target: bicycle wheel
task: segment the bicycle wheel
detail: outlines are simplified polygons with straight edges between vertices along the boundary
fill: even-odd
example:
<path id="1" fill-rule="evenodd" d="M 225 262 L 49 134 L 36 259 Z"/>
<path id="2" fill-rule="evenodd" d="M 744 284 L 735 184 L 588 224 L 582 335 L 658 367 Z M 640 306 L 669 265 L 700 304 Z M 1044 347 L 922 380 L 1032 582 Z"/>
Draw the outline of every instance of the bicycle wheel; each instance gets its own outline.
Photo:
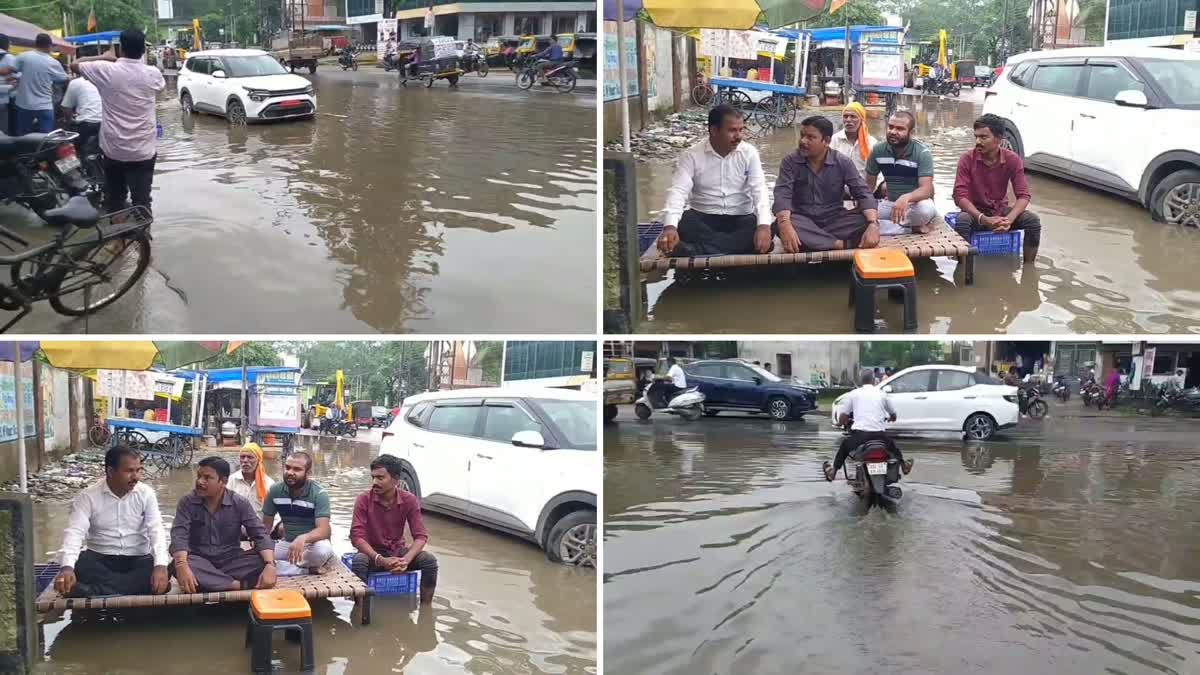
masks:
<path id="1" fill-rule="evenodd" d="M 698 84 L 691 90 L 691 98 L 695 104 L 702 107 L 707 107 L 713 101 L 714 95 L 713 88 L 706 84 Z"/>
<path id="2" fill-rule="evenodd" d="M 149 240 L 143 233 L 131 233 L 88 248 L 81 259 L 64 252 L 58 257 L 58 264 L 67 268 L 61 280 L 49 296 L 50 305 L 61 314 L 69 316 L 82 316 L 96 311 L 111 304 L 121 297 L 140 280 L 149 264 L 151 248 Z"/>
<path id="3" fill-rule="evenodd" d="M 111 439 L 112 435 L 107 426 L 98 425 L 90 427 L 88 434 L 89 439 L 94 447 L 106 447 Z"/>

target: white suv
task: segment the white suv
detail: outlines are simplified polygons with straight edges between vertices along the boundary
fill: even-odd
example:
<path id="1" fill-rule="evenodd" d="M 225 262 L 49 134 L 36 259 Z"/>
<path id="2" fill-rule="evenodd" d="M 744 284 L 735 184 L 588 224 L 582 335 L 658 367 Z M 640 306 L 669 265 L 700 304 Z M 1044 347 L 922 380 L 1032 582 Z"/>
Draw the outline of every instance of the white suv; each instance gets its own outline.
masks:
<path id="1" fill-rule="evenodd" d="M 250 49 L 222 49 L 194 52 L 189 55 L 177 79 L 177 90 L 182 108 L 187 112 L 202 112 L 225 116 L 232 124 L 291 118 L 312 118 L 317 110 L 313 84 L 301 76 L 289 73 L 265 51 Z"/>
<path id="2" fill-rule="evenodd" d="M 970 367 L 938 364 L 912 367 L 898 372 L 879 383 L 897 413 L 897 420 L 887 426 L 889 430 L 906 432 L 935 431 L 961 432 L 970 440 L 988 440 L 999 430 L 1014 427 L 1019 422 L 1018 390 Z M 833 424 L 837 426 L 844 395 L 835 400 L 831 416 Z"/>
<path id="3" fill-rule="evenodd" d="M 543 548 L 551 561 L 596 567 L 596 512 L 602 469 L 596 444 L 598 396 L 570 390 L 541 388 L 488 388 L 432 392 L 407 398 L 383 437 L 379 453 L 397 457 L 403 465 L 402 485 L 421 499 L 423 508 L 476 523 L 532 541 Z"/>
<path id="4" fill-rule="evenodd" d="M 986 92 L 983 112 L 1003 117 L 1007 126 L 1006 139 L 1013 150 L 1023 156 L 1027 167 L 1135 199 L 1147 207 L 1158 221 L 1200 228 L 1200 132 L 1200 56 L 1173 49 L 1146 47 L 1099 47 L 1030 52 L 1010 57 L 995 84 Z"/>

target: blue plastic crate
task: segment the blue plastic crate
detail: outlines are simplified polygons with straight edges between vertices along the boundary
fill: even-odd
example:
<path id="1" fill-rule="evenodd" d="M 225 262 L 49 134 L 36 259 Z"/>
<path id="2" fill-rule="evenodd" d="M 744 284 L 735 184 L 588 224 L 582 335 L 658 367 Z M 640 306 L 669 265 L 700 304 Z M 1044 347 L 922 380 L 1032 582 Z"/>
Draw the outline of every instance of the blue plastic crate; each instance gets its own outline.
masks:
<path id="1" fill-rule="evenodd" d="M 1022 253 L 1023 231 L 1017 230 L 1001 233 L 980 232 L 972 234 L 970 243 L 977 249 L 979 255 L 986 256 L 1018 255 Z M 959 212 L 949 212 L 943 216 L 943 219 L 952 230 L 956 223 Z"/>
<path id="2" fill-rule="evenodd" d="M 663 224 L 659 222 L 653 223 L 638 223 L 639 250 L 639 255 L 644 254 L 655 242 L 663 229 Z"/>
<path id="3" fill-rule="evenodd" d="M 402 595 L 410 595 L 418 593 L 420 580 L 420 572 L 416 571 L 398 575 L 385 572 L 369 574 L 367 584 L 377 596 Z M 347 553 L 342 556 L 341 560 L 347 569 L 352 569 L 352 564 L 355 553 Z"/>
<path id="4" fill-rule="evenodd" d="M 43 564 L 35 564 L 35 577 L 36 591 L 39 595 L 48 587 L 57 575 L 60 569 L 60 564 L 56 562 Z"/>

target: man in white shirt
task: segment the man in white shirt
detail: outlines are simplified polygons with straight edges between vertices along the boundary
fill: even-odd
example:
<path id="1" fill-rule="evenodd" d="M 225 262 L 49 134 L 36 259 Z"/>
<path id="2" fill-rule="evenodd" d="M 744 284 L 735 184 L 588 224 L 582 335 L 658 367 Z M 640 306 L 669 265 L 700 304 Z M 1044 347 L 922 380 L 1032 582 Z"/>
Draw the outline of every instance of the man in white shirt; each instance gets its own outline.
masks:
<path id="1" fill-rule="evenodd" d="M 865 118 L 865 108 L 859 102 L 851 102 L 844 110 L 842 116 L 844 126 L 842 130 L 834 134 L 830 143 L 830 148 L 848 157 L 865 179 L 865 169 L 866 163 L 872 149 L 878 143 L 877 139 L 869 134 Z"/>
<path id="2" fill-rule="evenodd" d="M 164 594 L 170 589 L 167 567 L 170 560 L 165 531 L 155 492 L 140 480 L 141 462 L 137 452 L 122 446 L 116 446 L 106 452 L 104 477 L 75 497 L 64 536 L 60 571 L 54 581 L 54 588 L 64 596 L 91 597 L 106 595 L 127 595 Z"/>
<path id="3" fill-rule="evenodd" d="M 257 443 L 251 442 L 244 445 L 239 454 L 240 471 L 231 474 L 227 484 L 227 489 L 251 502 L 260 513 L 267 491 L 274 485 L 275 481 L 266 475 L 263 465 L 263 451 Z"/>
<path id="4" fill-rule="evenodd" d="M 843 465 L 849 453 L 864 443 L 871 440 L 879 440 L 887 444 L 889 453 L 902 462 L 903 473 L 907 474 L 912 470 L 912 460 L 905 461 L 899 448 L 886 433 L 886 423 L 896 421 L 896 413 L 885 393 L 875 385 L 875 372 L 866 368 L 861 375 L 861 386 L 848 394 L 841 402 L 840 424 L 845 425 L 852 422 L 851 433 L 844 437 L 831 467 L 827 461 L 823 467 L 827 481 L 832 481 Z"/>
<path id="5" fill-rule="evenodd" d="M 81 154 L 89 141 L 99 136 L 103 110 L 102 99 L 95 85 L 82 76 L 76 75 L 69 81 L 61 105 L 64 116 L 72 125 L 73 130 L 79 135 L 74 144 Z"/>
<path id="6" fill-rule="evenodd" d="M 667 362 L 669 366 L 667 377 L 668 383 L 664 383 L 663 400 L 668 404 L 673 397 L 687 388 L 687 383 L 685 373 L 674 357 L 668 357 Z"/>
<path id="7" fill-rule="evenodd" d="M 667 196 L 663 217 L 664 228 L 656 244 L 665 256 L 685 257 L 705 255 L 767 253 L 772 249 L 774 234 L 772 204 L 758 151 L 743 140 L 744 121 L 739 110 L 727 105 L 719 105 L 710 110 L 708 118 L 708 138 L 687 150 L 679 159 Z"/>

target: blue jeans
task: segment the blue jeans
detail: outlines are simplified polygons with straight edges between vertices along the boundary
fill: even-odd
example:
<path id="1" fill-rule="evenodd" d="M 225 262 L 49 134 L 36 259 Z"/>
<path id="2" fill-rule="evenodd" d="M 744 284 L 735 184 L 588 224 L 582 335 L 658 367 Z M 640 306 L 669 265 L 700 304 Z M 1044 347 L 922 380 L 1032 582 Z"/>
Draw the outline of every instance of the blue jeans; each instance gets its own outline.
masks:
<path id="1" fill-rule="evenodd" d="M 52 109 L 40 110 L 27 110 L 17 106 L 17 124 L 16 135 L 23 135 L 34 132 L 47 133 L 54 129 L 54 114 Z"/>

